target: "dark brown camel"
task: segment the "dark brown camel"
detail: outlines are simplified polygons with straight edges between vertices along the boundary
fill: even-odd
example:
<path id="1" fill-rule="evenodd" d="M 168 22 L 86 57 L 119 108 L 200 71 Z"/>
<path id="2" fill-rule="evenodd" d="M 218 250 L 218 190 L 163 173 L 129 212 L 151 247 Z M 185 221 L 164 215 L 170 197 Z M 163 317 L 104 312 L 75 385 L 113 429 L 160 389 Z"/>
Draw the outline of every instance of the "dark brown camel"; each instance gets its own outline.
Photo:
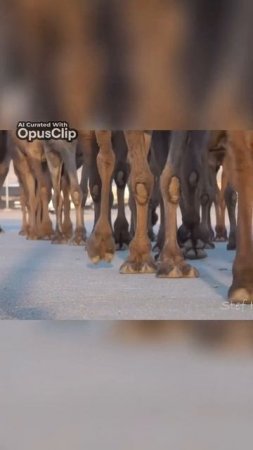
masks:
<path id="1" fill-rule="evenodd" d="M 112 143 L 116 158 L 114 171 L 113 178 L 117 187 L 117 216 L 113 226 L 115 243 L 118 250 L 126 248 L 129 244 L 131 240 L 129 229 L 129 225 L 128 221 L 126 217 L 125 206 L 125 191 L 127 184 L 129 176 L 129 164 L 127 160 L 128 150 L 126 142 L 123 131 L 114 131 L 112 134 Z"/>
<path id="2" fill-rule="evenodd" d="M 202 258 L 206 256 L 204 249 L 207 245 L 210 246 L 209 231 L 207 222 L 208 214 L 208 205 L 212 203 L 213 199 L 213 194 L 209 180 L 208 155 L 208 144 L 209 136 L 205 133 L 190 131 L 184 144 L 184 148 L 178 164 L 177 173 L 180 179 L 181 189 L 181 195 L 180 206 L 182 214 L 182 225 L 179 229 L 178 234 L 178 238 L 186 257 L 193 259 Z M 156 179 L 160 182 L 161 175 L 165 167 L 169 152 L 172 147 L 171 140 L 174 132 L 170 131 L 153 131 L 151 150 L 151 167 Z M 164 204 L 162 200 L 161 205 L 161 223 L 156 245 L 159 250 L 162 250 L 164 243 Z M 202 215 L 199 213 L 202 208 Z"/>
<path id="3" fill-rule="evenodd" d="M 227 249 L 230 250 L 234 250 L 236 246 L 236 212 L 237 196 L 236 192 L 228 178 L 229 177 L 227 163 L 227 131 L 214 131 L 212 134 L 212 138 L 209 150 L 209 164 L 212 180 L 211 182 L 215 190 L 215 196 L 214 200 L 216 215 L 216 224 L 215 228 L 216 234 L 214 238 L 216 242 L 223 242 L 228 240 Z M 225 217 L 226 207 L 227 209 L 229 218 L 230 226 L 229 236 L 228 237 L 225 221 Z M 217 178 L 217 173 L 220 168 L 222 169 L 221 178 L 221 186 L 218 185 Z M 208 218 L 211 230 L 210 212 Z"/>

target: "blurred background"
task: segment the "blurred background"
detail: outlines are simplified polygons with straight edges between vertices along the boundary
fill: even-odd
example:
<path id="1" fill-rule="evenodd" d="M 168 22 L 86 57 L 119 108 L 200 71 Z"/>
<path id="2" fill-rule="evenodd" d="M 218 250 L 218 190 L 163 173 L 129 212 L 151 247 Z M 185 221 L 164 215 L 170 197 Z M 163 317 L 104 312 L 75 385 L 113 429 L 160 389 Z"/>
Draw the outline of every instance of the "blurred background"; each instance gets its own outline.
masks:
<path id="1" fill-rule="evenodd" d="M 252 405 L 253 395 L 252 386 L 253 366 L 252 351 L 253 335 L 251 322 L 57 322 L 40 322 L 11 321 L 0 323 L 0 422 L 1 450 L 11 450 L 16 447 L 21 450 L 68 449 L 141 450 L 162 449 L 203 450 L 218 448 L 225 450 L 236 450 L 251 443 L 253 410 Z"/>
<path id="2" fill-rule="evenodd" d="M 253 3 L 248 0 L 214 0 L 210 3 L 198 0 L 128 0 L 124 2 L 99 0 L 88 1 L 78 0 L 60 0 L 37 2 L 30 0 L 2 0 L 0 6 L 0 124 L 2 129 L 10 129 L 16 126 L 17 121 L 28 119 L 39 120 L 67 120 L 77 128 L 101 127 L 147 129 L 210 129 L 249 128 L 252 122 L 253 110 L 253 58 L 250 45 L 253 37 L 252 19 Z"/>

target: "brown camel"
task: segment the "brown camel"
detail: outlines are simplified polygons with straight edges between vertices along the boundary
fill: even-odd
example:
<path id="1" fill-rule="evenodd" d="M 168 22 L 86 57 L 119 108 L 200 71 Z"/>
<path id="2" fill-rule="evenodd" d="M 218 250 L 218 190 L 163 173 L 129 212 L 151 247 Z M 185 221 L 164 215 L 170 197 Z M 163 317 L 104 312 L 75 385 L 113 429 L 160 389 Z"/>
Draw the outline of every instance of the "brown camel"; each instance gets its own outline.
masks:
<path id="1" fill-rule="evenodd" d="M 86 239 L 86 232 L 84 224 L 83 203 L 83 197 L 82 190 L 79 185 L 77 174 L 77 156 L 76 149 L 77 145 L 76 141 L 70 143 L 63 140 L 50 140 L 44 142 L 44 147 L 45 155 L 51 176 L 54 193 L 54 205 L 56 213 L 56 230 L 52 243 L 65 243 L 69 239 L 68 232 L 65 236 L 64 231 L 70 232 L 71 227 L 70 220 L 68 216 L 69 212 L 69 190 L 76 210 L 76 226 L 73 238 L 71 239 L 71 243 L 78 245 L 83 245 Z M 65 217 L 65 225 L 63 230 L 62 217 L 62 200 L 61 196 L 62 184 L 61 185 L 63 169 L 64 171 L 64 179 L 63 184 L 65 211 L 67 211 L 67 217 Z"/>
<path id="2" fill-rule="evenodd" d="M 8 173 L 11 159 L 11 156 L 8 143 L 8 135 L 7 131 L 3 130 L 1 131 L 0 132 L 0 189 L 1 189 L 4 183 Z M 3 230 L 0 225 L 0 233 L 4 231 Z"/>
<path id="3" fill-rule="evenodd" d="M 15 122 L 17 111 L 22 111 L 24 116 L 52 119 L 63 117 L 79 128 L 84 121 L 104 124 L 103 126 L 125 127 L 132 122 L 142 128 L 193 128 L 202 129 L 208 126 L 235 129 L 252 122 L 253 113 L 252 96 L 252 66 L 248 57 L 248 44 L 252 39 L 251 17 L 253 5 L 247 1 L 243 7 L 237 2 L 221 1 L 204 3 L 197 0 L 186 2 L 155 0 L 124 1 L 124 8 L 117 0 L 88 2 L 60 0 L 37 2 L 30 0 L 3 2 L 0 18 L 5 69 L 1 75 L 3 94 L 1 115 L 4 120 L 9 114 Z M 13 87 L 18 91 L 19 109 L 11 108 L 13 96 Z M 6 103 L 8 114 L 4 113 Z"/>
<path id="4" fill-rule="evenodd" d="M 31 143 L 23 141 L 17 138 L 14 130 L 10 135 L 14 168 L 16 174 L 21 186 L 21 202 L 23 217 L 23 222 L 20 234 L 26 234 L 28 239 L 50 239 L 53 232 L 52 223 L 49 216 L 48 204 L 51 197 L 51 183 L 49 174 L 44 155 L 43 143 L 37 139 Z M 27 224 L 26 212 L 27 208 L 29 218 Z"/>
<path id="5" fill-rule="evenodd" d="M 129 245 L 130 240 L 129 225 L 126 217 L 125 208 L 125 201 L 124 196 L 129 174 L 129 166 L 127 159 L 128 150 L 123 131 L 113 131 L 111 135 L 112 147 L 115 157 L 115 161 L 113 171 L 113 176 L 110 182 L 110 205 L 112 205 L 113 199 L 111 189 L 111 182 L 113 178 L 117 187 L 117 216 L 114 224 L 113 225 L 113 229 L 116 248 L 121 249 Z M 101 178 L 98 169 L 97 159 L 99 152 L 99 147 L 95 131 L 89 130 L 91 131 L 80 131 L 78 143 L 83 153 L 83 165 L 85 174 L 88 178 L 90 191 L 94 204 L 94 228 L 100 216 L 101 200 L 101 187 L 102 189 Z M 109 221 L 111 225 L 111 210 L 109 207 Z"/>
<path id="6" fill-rule="evenodd" d="M 135 235 L 129 247 L 130 254 L 127 260 L 121 267 L 121 273 L 146 273 L 155 272 L 156 266 L 151 254 L 151 246 L 147 232 L 147 228 L 148 208 L 153 186 L 153 177 L 151 173 L 147 159 L 151 140 L 151 133 L 139 131 L 125 131 L 124 133 L 128 149 L 128 156 L 131 168 L 130 183 L 132 193 L 136 203 L 136 224 Z M 111 261 L 115 250 L 115 243 L 113 237 L 113 232 L 110 224 L 109 217 L 110 202 L 109 197 L 111 182 L 115 166 L 115 156 L 112 144 L 112 132 L 104 130 L 95 132 L 99 147 L 99 151 L 97 159 L 98 170 L 102 181 L 101 206 L 101 211 L 99 219 L 90 238 L 87 243 L 87 250 L 92 261 L 96 263 L 103 259 L 107 261 Z"/>
<path id="7" fill-rule="evenodd" d="M 246 131 L 228 131 L 228 165 L 230 180 L 235 187 L 238 193 L 238 222 L 236 239 L 237 245 L 236 255 L 233 266 L 233 282 L 229 292 L 229 298 L 232 302 L 249 303 L 253 303 L 253 248 L 252 225 L 253 201 L 253 186 L 252 182 L 253 172 L 253 130 Z"/>
<path id="8" fill-rule="evenodd" d="M 185 132 L 175 133 L 174 131 L 167 163 L 161 179 L 162 192 L 165 212 L 166 234 L 165 246 L 162 253 L 157 276 L 179 277 L 186 276 L 196 276 L 197 272 L 184 262 L 184 257 L 177 243 L 176 211 L 179 200 L 179 179 L 182 166 L 182 158 L 185 152 L 185 145 L 189 145 L 189 154 L 195 153 L 198 172 L 195 177 L 200 178 L 201 158 L 199 154 L 199 146 L 206 151 L 208 139 L 208 133 L 195 132 L 193 138 Z M 153 187 L 153 177 L 148 162 L 148 155 L 150 147 L 152 133 L 140 131 L 125 131 L 125 136 L 128 147 L 128 153 L 131 170 L 130 181 L 131 189 L 136 205 L 136 222 L 135 235 L 130 245 L 130 253 L 126 262 L 121 266 L 121 273 L 145 273 L 156 272 L 156 265 L 151 255 L 151 245 L 147 234 L 148 210 Z M 98 162 L 99 170 L 102 181 L 102 200 L 101 205 L 104 207 L 94 231 L 87 243 L 87 250 L 89 255 L 94 262 L 98 262 L 100 259 L 111 260 L 114 252 L 114 244 L 112 230 L 108 219 L 109 211 L 109 190 L 115 162 L 111 139 L 112 135 L 110 131 L 99 131 L 96 135 L 99 146 Z M 197 207 L 193 210 L 197 219 L 192 222 L 191 209 L 195 206 L 190 204 L 196 197 L 195 192 L 198 185 L 197 179 L 188 197 L 190 207 L 184 210 L 185 222 L 196 235 L 199 230 L 199 219 Z M 168 177 L 168 168 L 173 171 L 172 182 Z M 190 170 L 191 166 L 185 160 L 185 169 Z M 171 190 L 172 198 L 167 194 Z M 167 182 L 170 186 L 165 187 Z"/>

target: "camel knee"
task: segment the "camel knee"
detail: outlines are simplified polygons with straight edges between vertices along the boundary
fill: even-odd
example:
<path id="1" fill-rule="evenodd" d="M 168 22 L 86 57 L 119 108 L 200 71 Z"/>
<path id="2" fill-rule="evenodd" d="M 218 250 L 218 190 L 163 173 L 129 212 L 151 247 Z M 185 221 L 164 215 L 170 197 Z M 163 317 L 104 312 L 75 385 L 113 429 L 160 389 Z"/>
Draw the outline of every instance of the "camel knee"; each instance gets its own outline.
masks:
<path id="1" fill-rule="evenodd" d="M 81 205 L 82 199 L 82 195 L 80 191 L 76 189 L 71 192 L 71 197 L 75 207 L 77 207 Z"/>
<path id="2" fill-rule="evenodd" d="M 49 194 L 48 190 L 46 186 L 42 186 L 40 192 L 42 200 L 43 199 L 48 199 L 49 195 Z"/>
<path id="3" fill-rule="evenodd" d="M 90 191 L 92 199 L 94 203 L 99 203 L 101 200 L 101 186 L 99 184 L 95 184 L 91 187 Z"/>
<path id="4" fill-rule="evenodd" d="M 237 203 L 237 194 L 235 190 L 229 186 L 229 187 L 226 188 L 224 196 L 226 204 L 231 206 L 231 207 L 235 208 Z"/>
<path id="5" fill-rule="evenodd" d="M 154 182 L 153 175 L 152 177 L 151 172 L 147 172 L 146 176 L 139 179 L 139 177 L 133 177 L 132 180 L 132 188 L 136 202 L 140 205 L 144 205 L 148 204 L 152 193 Z"/>
<path id="6" fill-rule="evenodd" d="M 143 183 L 137 183 L 135 187 L 135 196 L 136 202 L 140 205 L 146 205 L 149 201 L 149 192 L 147 186 Z"/>
<path id="7" fill-rule="evenodd" d="M 107 173 L 113 174 L 111 173 L 113 172 L 115 165 L 115 156 L 110 143 L 110 146 L 106 146 L 100 147 L 100 151 L 97 157 L 97 164 L 100 175 L 104 168 L 106 168 Z"/>
<path id="8" fill-rule="evenodd" d="M 127 182 L 127 178 L 126 173 L 122 170 L 118 170 L 115 176 L 115 181 L 117 188 L 121 189 L 125 188 Z"/>
<path id="9" fill-rule="evenodd" d="M 210 196 L 206 193 L 205 193 L 201 195 L 200 200 L 201 206 L 207 206 L 210 202 Z"/>
<path id="10" fill-rule="evenodd" d="M 161 191 L 163 196 L 167 201 L 171 203 L 178 204 L 180 199 L 181 191 L 180 186 L 180 182 L 179 178 L 175 176 L 171 176 L 170 172 L 169 171 L 165 169 L 161 177 Z"/>
<path id="11" fill-rule="evenodd" d="M 188 182 L 190 187 L 192 188 L 196 188 L 198 184 L 199 178 L 199 176 L 197 172 L 196 171 L 192 171 L 190 175 L 189 174 Z"/>

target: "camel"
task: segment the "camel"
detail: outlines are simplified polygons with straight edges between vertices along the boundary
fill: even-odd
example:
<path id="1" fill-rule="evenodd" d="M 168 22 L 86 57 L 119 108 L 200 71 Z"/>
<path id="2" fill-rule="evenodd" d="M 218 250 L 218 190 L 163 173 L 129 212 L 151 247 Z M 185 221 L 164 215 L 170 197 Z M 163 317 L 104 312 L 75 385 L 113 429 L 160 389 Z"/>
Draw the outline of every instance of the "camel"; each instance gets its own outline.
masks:
<path id="1" fill-rule="evenodd" d="M 197 270 L 186 262 L 177 241 L 177 227 L 176 214 L 180 201 L 180 193 L 182 186 L 180 171 L 182 157 L 187 147 L 198 150 L 201 158 L 201 149 L 208 148 L 210 133 L 205 131 L 201 132 L 190 132 L 181 131 L 172 133 L 169 155 L 160 179 L 165 216 L 165 243 L 157 266 L 151 254 L 151 246 L 148 236 L 148 204 L 151 197 L 154 180 L 148 162 L 148 154 L 151 142 L 152 132 L 136 131 L 124 131 L 125 136 L 128 147 L 128 155 L 131 168 L 130 181 L 134 198 L 136 203 L 137 215 L 135 235 L 129 247 L 130 252 L 129 256 L 120 269 L 120 273 L 152 273 L 156 272 L 158 277 L 174 278 L 183 277 L 194 277 L 199 276 Z M 253 253 L 252 232 L 252 187 L 250 182 L 253 171 L 253 160 L 251 156 L 253 145 L 253 131 L 228 131 L 228 153 L 227 168 L 230 184 L 235 187 L 238 193 L 238 207 L 237 250 L 233 268 L 233 282 L 229 292 L 229 299 L 233 302 L 241 302 L 248 303 L 253 301 L 252 266 Z M 112 131 L 101 130 L 96 132 L 96 136 L 99 147 L 98 158 L 98 170 L 102 181 L 101 204 L 101 213 L 93 232 L 87 243 L 88 256 L 96 263 L 103 259 L 111 262 L 115 249 L 112 230 L 109 221 L 109 213 L 110 203 L 109 199 L 110 185 L 115 163 L 115 156 L 112 146 Z M 195 189 L 199 179 L 198 169 L 189 163 L 187 181 L 191 188 Z M 185 222 L 189 225 L 193 219 L 189 209 L 184 218 Z M 207 193 L 202 193 L 205 198 L 199 200 L 205 203 Z M 193 199 L 191 189 L 187 199 Z M 190 209 L 195 206 L 193 201 Z M 198 219 L 196 223 L 198 229 Z"/>
<path id="2" fill-rule="evenodd" d="M 214 200 L 216 216 L 216 224 L 215 228 L 216 234 L 213 239 L 217 242 L 224 242 L 228 240 L 227 249 L 233 251 L 236 247 L 236 213 L 237 195 L 235 190 L 228 178 L 227 155 L 227 132 L 223 131 L 213 132 L 213 139 L 209 151 L 209 163 L 213 186 L 215 186 L 215 198 Z M 227 231 L 225 223 L 225 213 L 227 207 L 230 225 L 229 237 Z M 218 186 L 217 179 L 217 173 L 220 168 L 222 168 L 221 181 L 221 187 Z M 209 214 L 209 223 L 211 229 L 210 218 L 210 211 Z"/>
<path id="3" fill-rule="evenodd" d="M 156 265 L 151 254 L 151 247 L 147 232 L 148 207 L 154 184 L 154 179 L 148 163 L 148 156 L 151 143 L 152 133 L 139 131 L 125 131 L 125 137 L 128 147 L 128 155 L 131 168 L 130 183 L 136 206 L 136 224 L 135 235 L 129 247 L 130 253 L 127 260 L 120 269 L 121 273 L 156 273 Z M 189 182 L 193 184 L 188 191 L 184 190 L 184 202 L 190 206 L 182 210 L 184 223 L 195 234 L 193 238 L 197 243 L 197 235 L 202 233 L 199 227 L 198 206 L 201 200 L 195 206 L 195 193 L 198 186 L 198 178 L 200 177 L 202 156 L 207 147 L 208 132 L 196 132 L 192 139 L 192 134 L 173 132 L 168 159 L 166 166 L 173 164 L 173 168 L 176 174 L 173 179 L 173 190 L 177 187 L 179 177 L 182 164 L 182 158 L 184 154 L 195 155 L 195 164 L 191 165 L 191 159 L 185 158 L 185 169 L 189 171 Z M 108 218 L 109 206 L 109 188 L 115 162 L 112 146 L 112 133 L 108 131 L 100 131 L 96 133 L 100 149 L 98 155 L 99 170 L 102 181 L 102 193 L 105 203 L 98 222 L 87 244 L 87 251 L 93 262 L 99 262 L 100 259 L 111 260 L 114 252 L 114 241 Z M 174 225 L 176 209 L 173 204 L 177 200 L 169 201 L 167 193 L 162 189 L 165 213 L 166 231 L 165 246 L 161 255 L 161 262 L 158 271 L 158 276 L 165 276 L 165 267 L 168 269 L 166 276 L 197 276 L 197 272 L 186 264 L 177 243 L 177 229 Z M 173 267 L 167 267 L 169 259 L 173 260 Z M 185 152 L 185 145 L 191 146 L 189 152 Z M 205 150 L 199 153 L 199 146 Z M 179 201 L 179 193 L 175 198 Z M 191 143 L 186 143 L 188 138 Z M 168 210 L 173 210 L 169 215 Z M 161 180 L 166 176 L 162 175 Z M 163 181 L 160 186 L 164 186 Z"/>
<path id="4" fill-rule="evenodd" d="M 200 1 L 184 2 L 150 0 L 147 5 L 144 0 L 136 1 L 130 0 L 122 6 L 114 0 L 106 4 L 101 0 L 86 3 L 74 0 L 70 3 L 66 0 L 45 1 L 36 3 L 32 0 L 4 2 L 1 23 L 4 60 L 3 65 L 5 69 L 1 75 L 4 97 L 1 115 L 6 120 L 5 105 L 11 105 L 13 86 L 19 94 L 19 116 L 37 117 L 57 120 L 61 116 L 77 128 L 83 123 L 103 123 L 103 126 L 122 128 L 132 123 L 147 129 L 219 128 L 238 129 L 249 125 L 252 121 L 253 110 L 251 91 L 252 68 L 248 58 L 248 44 L 251 40 L 252 30 L 250 19 L 252 15 L 252 4 L 248 1 L 243 8 L 237 1 L 229 4 L 224 0 L 217 3 L 211 2 L 204 5 Z M 16 107 L 13 112 L 10 108 L 12 124 L 16 122 Z M 51 62 L 45 67 L 45 60 Z M 242 79 L 244 88 L 240 89 Z"/>
<path id="5" fill-rule="evenodd" d="M 69 215 L 69 190 L 76 210 L 76 226 L 73 238 L 71 238 L 71 243 L 78 245 L 84 245 L 86 238 L 86 230 L 84 224 L 83 201 L 83 196 L 81 187 L 79 185 L 77 174 L 77 152 L 76 154 L 77 141 L 69 142 L 62 140 L 52 140 L 44 141 L 44 147 L 45 155 L 51 176 L 54 194 L 54 205 L 56 213 L 56 228 L 52 242 L 59 244 L 66 243 L 69 238 L 68 232 L 71 232 L 71 225 L 69 217 L 65 218 L 65 226 L 63 229 L 62 218 L 62 208 L 61 191 L 62 187 L 61 183 L 62 177 L 62 172 L 64 169 L 64 180 L 63 185 L 65 209 Z M 85 183 L 85 177 L 82 177 L 82 181 Z M 67 231 L 67 236 L 63 233 Z"/>
<path id="6" fill-rule="evenodd" d="M 126 217 L 124 195 L 129 175 L 129 165 L 127 161 L 127 155 L 128 151 L 124 135 L 122 131 L 113 131 L 111 136 L 112 142 L 112 148 L 115 155 L 115 161 L 112 178 L 115 182 L 117 187 L 117 216 L 113 226 L 113 230 L 116 247 L 117 249 L 121 249 L 127 247 L 130 241 L 129 225 Z M 94 204 L 94 228 L 100 216 L 101 200 L 101 178 L 98 170 L 97 159 L 99 148 L 95 131 L 89 130 L 91 131 L 79 131 L 79 139 L 78 141 L 83 153 L 83 165 L 89 181 L 89 188 Z M 111 189 L 111 183 L 110 185 L 110 205 L 112 205 L 113 201 Z M 109 221 L 111 226 L 111 220 L 110 207 L 109 210 Z"/>
<path id="7" fill-rule="evenodd" d="M 0 132 L 0 189 L 1 189 L 4 183 L 8 173 L 11 159 L 11 157 L 8 144 L 8 136 L 7 131 L 3 130 L 1 131 Z M 0 226 L 0 233 L 3 232 L 1 225 Z"/>
<path id="8" fill-rule="evenodd" d="M 181 183 L 181 196 L 180 205 L 182 216 L 182 224 L 178 231 L 178 240 L 183 249 L 185 257 L 192 259 L 207 257 L 204 248 L 212 246 L 210 240 L 207 220 L 208 216 L 208 205 L 212 203 L 213 194 L 209 180 L 209 173 L 207 156 L 208 156 L 207 148 L 208 136 L 206 138 L 206 143 L 196 142 L 194 146 L 193 144 L 201 133 L 197 133 L 190 132 L 189 138 L 193 143 L 191 144 L 186 142 L 186 147 L 179 161 L 178 173 Z M 173 133 L 172 131 L 155 131 L 153 133 L 151 147 L 151 168 L 159 185 L 161 175 L 165 167 L 170 149 L 170 144 Z M 164 225 L 165 221 L 164 212 L 164 205 L 159 187 L 158 188 L 158 199 L 160 195 L 161 221 L 155 249 L 162 250 L 164 243 Z M 200 207 L 202 210 L 202 215 L 200 215 Z M 192 170 L 191 177 L 189 175 Z"/>
<path id="9" fill-rule="evenodd" d="M 129 229 L 129 225 L 128 221 L 126 217 L 125 206 L 125 191 L 127 184 L 129 176 L 130 169 L 127 160 L 128 149 L 127 146 L 123 131 L 114 131 L 112 134 L 112 141 L 113 149 L 115 153 L 115 167 L 113 177 L 117 187 L 117 216 L 113 228 L 116 247 L 119 250 L 127 248 L 131 240 Z"/>
<path id="10" fill-rule="evenodd" d="M 43 143 L 37 139 L 31 143 L 18 139 L 14 131 L 10 131 L 11 150 L 13 161 L 14 169 L 21 187 L 22 226 L 20 234 L 26 235 L 29 240 L 44 239 L 50 239 L 53 233 L 52 223 L 49 216 L 48 206 L 51 196 L 51 182 L 44 155 Z M 27 218 L 27 210 L 28 212 L 28 221 Z"/>
<path id="11" fill-rule="evenodd" d="M 151 138 L 152 133 L 139 131 L 125 131 L 124 133 L 128 149 L 128 157 L 131 168 L 130 183 L 132 193 L 136 203 L 136 224 L 134 237 L 130 244 L 129 249 L 130 254 L 127 260 L 121 267 L 121 273 L 154 273 L 156 269 L 156 265 L 151 255 L 151 245 L 147 233 L 146 220 L 148 216 L 148 208 L 153 186 L 153 177 L 151 173 L 147 159 L 150 146 Z M 98 171 L 102 181 L 101 204 L 101 209 L 100 216 L 90 237 L 87 242 L 87 252 L 92 261 L 96 263 L 103 259 L 109 262 L 112 260 L 115 250 L 115 243 L 113 238 L 113 234 L 109 219 L 109 214 L 110 204 L 109 197 L 111 181 L 115 166 L 115 155 L 112 144 L 112 132 L 107 130 L 95 131 L 99 150 L 97 158 Z"/>
<path id="12" fill-rule="evenodd" d="M 228 131 L 228 158 L 227 162 L 228 168 L 229 180 L 238 193 L 238 219 L 236 239 L 237 248 L 236 255 L 233 266 L 233 281 L 229 291 L 229 298 L 231 302 L 240 303 L 253 303 L 253 248 L 252 225 L 253 188 L 252 184 L 253 164 L 253 130 L 246 131 Z"/>

